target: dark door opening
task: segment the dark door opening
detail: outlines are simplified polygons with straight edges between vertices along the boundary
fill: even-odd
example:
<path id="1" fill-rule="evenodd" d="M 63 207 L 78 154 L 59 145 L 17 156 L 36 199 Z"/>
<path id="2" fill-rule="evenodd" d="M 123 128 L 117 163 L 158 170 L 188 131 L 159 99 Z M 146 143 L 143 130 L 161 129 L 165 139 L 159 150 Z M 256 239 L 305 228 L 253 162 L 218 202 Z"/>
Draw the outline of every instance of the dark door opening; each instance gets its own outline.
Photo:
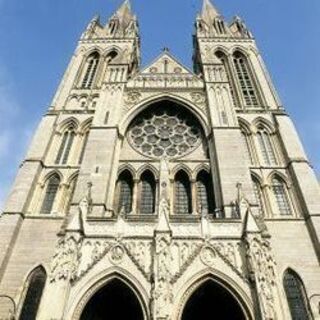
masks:
<path id="1" fill-rule="evenodd" d="M 208 280 L 202 285 L 192 294 L 187 303 L 183 312 L 182 320 L 209 320 L 213 319 L 224 320 L 245 320 L 246 317 L 241 307 L 237 301 L 230 292 L 220 285 L 214 281 Z"/>
<path id="2" fill-rule="evenodd" d="M 143 313 L 141 305 L 135 294 L 125 283 L 118 279 L 114 279 L 107 283 L 105 287 L 99 290 L 91 299 L 86 306 L 79 320 L 143 320 Z"/>

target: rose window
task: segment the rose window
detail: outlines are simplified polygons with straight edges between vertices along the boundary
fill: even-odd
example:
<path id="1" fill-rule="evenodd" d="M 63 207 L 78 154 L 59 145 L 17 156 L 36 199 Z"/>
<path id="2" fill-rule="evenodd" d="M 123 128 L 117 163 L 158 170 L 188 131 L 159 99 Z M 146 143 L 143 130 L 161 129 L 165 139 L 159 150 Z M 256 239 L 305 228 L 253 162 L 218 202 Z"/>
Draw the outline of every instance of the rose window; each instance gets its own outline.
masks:
<path id="1" fill-rule="evenodd" d="M 128 139 L 131 145 L 137 150 L 147 156 L 160 157 L 166 156 L 170 158 L 174 157 L 183 156 L 198 147 L 202 140 L 202 130 L 197 120 L 186 110 L 181 110 L 175 106 L 167 107 L 160 106 L 157 108 L 149 108 L 135 119 L 131 125 L 128 132 Z"/>

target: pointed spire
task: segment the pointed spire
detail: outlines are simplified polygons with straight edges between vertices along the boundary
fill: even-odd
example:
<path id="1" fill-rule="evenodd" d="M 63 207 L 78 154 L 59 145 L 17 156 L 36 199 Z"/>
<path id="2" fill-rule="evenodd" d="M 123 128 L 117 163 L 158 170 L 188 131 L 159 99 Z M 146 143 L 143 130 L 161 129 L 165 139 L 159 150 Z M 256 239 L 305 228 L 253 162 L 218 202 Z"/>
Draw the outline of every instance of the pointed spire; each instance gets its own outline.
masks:
<path id="1" fill-rule="evenodd" d="M 209 24 L 209 25 L 213 23 L 214 19 L 221 16 L 217 9 L 214 6 L 210 0 L 204 0 L 203 3 L 202 11 L 201 16 L 204 21 Z"/>
<path id="2" fill-rule="evenodd" d="M 114 16 L 118 18 L 120 23 L 124 28 L 127 27 L 130 22 L 134 17 L 131 10 L 131 5 L 129 0 L 125 0 L 123 3 L 116 12 Z"/>

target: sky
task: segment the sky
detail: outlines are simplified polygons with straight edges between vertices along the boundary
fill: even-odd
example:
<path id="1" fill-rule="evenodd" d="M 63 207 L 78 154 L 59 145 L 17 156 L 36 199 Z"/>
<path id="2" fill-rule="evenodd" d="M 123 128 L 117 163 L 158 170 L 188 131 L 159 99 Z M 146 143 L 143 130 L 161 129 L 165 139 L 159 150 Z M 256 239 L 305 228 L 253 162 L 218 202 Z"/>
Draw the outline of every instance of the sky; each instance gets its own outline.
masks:
<path id="1" fill-rule="evenodd" d="M 37 125 L 48 107 L 75 48 L 81 33 L 94 15 L 100 14 L 103 24 L 118 7 L 123 0 L 0 0 L 0 211 L 11 187 Z M 270 72 L 277 90 L 288 113 L 292 116 L 311 162 L 319 177 L 320 169 L 320 78 L 320 25 L 318 21 L 320 14 L 320 0 L 213 0 L 216 6 L 228 22 L 236 15 L 241 16 L 255 37 L 259 48 Z M 203 0 L 131 0 L 133 9 L 138 16 L 141 34 L 142 54 L 142 65 L 149 64 L 166 46 L 186 66 L 191 67 L 192 47 L 192 36 L 195 18 L 201 7 Z"/>

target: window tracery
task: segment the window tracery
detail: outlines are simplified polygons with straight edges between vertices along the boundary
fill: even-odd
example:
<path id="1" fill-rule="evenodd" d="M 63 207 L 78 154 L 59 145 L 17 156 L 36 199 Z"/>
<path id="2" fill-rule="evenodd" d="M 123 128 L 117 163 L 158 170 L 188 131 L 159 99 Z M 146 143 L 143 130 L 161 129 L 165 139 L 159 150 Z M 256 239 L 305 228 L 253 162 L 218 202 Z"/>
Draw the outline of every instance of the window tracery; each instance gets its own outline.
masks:
<path id="1" fill-rule="evenodd" d="M 120 213 L 123 209 L 126 214 L 127 214 L 131 212 L 132 211 L 133 197 L 133 179 L 131 173 L 127 170 L 123 172 L 119 175 L 118 182 L 118 203 L 117 208 Z"/>
<path id="2" fill-rule="evenodd" d="M 41 213 L 46 214 L 51 214 L 54 203 L 60 184 L 60 180 L 59 175 L 55 174 L 48 180 L 47 184 L 46 189 L 41 208 Z"/>
<path id="3" fill-rule="evenodd" d="M 283 282 L 290 311 L 292 320 L 307 320 L 311 319 L 309 310 L 308 299 L 306 295 L 305 289 L 303 284 L 300 278 L 296 273 L 291 270 L 287 270 L 285 273 Z"/>
<path id="4" fill-rule="evenodd" d="M 272 180 L 272 189 L 275 200 L 277 206 L 278 212 L 281 215 L 291 215 L 292 213 L 290 202 L 289 200 L 287 188 L 283 180 L 278 177 L 274 177 Z"/>
<path id="5" fill-rule="evenodd" d="M 74 130 L 73 126 L 71 126 L 64 132 L 60 146 L 55 162 L 55 164 L 66 164 L 68 161 L 69 156 L 73 143 L 75 136 L 76 135 Z"/>
<path id="6" fill-rule="evenodd" d="M 233 58 L 234 65 L 236 72 L 237 77 L 245 105 L 249 107 L 256 107 L 259 105 L 255 86 L 252 77 L 248 63 L 247 59 L 242 53 L 238 51 L 234 53 Z"/>
<path id="7" fill-rule="evenodd" d="M 192 206 L 191 187 L 189 178 L 187 174 L 183 171 L 179 171 L 175 176 L 174 185 L 174 206 L 175 214 L 191 214 L 192 212 Z"/>
<path id="8" fill-rule="evenodd" d="M 26 295 L 23 304 L 19 319 L 22 320 L 32 320 L 36 318 L 42 295 L 45 285 L 47 276 L 45 271 L 43 267 L 38 267 L 31 273 L 29 283 L 28 283 Z"/>
<path id="9" fill-rule="evenodd" d="M 205 171 L 201 171 L 197 176 L 197 196 L 198 212 L 203 215 L 210 214 L 214 213 L 215 207 L 215 202 L 213 190 L 212 179 L 211 175 Z"/>
<path id="10" fill-rule="evenodd" d="M 92 87 L 93 83 L 97 70 L 100 58 L 100 56 L 98 52 L 94 52 L 88 57 L 86 65 L 86 69 L 84 75 L 81 85 L 82 88 L 84 89 L 88 89 Z"/>
<path id="11" fill-rule="evenodd" d="M 163 157 L 172 158 L 182 156 L 190 152 L 198 147 L 202 140 L 202 131 L 200 125 L 190 113 L 177 107 L 172 107 L 167 105 L 156 108 L 149 108 L 135 119 L 129 129 L 128 134 L 128 139 L 132 147 L 144 155 L 154 157 Z"/>
<path id="12" fill-rule="evenodd" d="M 278 163 L 277 162 L 274 149 L 272 144 L 270 135 L 264 127 L 258 127 L 258 130 L 256 134 L 260 151 L 261 157 L 265 165 L 275 165 Z"/>
<path id="13" fill-rule="evenodd" d="M 140 209 L 140 213 L 143 214 L 151 214 L 155 212 L 156 189 L 156 183 L 153 174 L 149 171 L 145 171 L 141 176 L 141 188 Z"/>

